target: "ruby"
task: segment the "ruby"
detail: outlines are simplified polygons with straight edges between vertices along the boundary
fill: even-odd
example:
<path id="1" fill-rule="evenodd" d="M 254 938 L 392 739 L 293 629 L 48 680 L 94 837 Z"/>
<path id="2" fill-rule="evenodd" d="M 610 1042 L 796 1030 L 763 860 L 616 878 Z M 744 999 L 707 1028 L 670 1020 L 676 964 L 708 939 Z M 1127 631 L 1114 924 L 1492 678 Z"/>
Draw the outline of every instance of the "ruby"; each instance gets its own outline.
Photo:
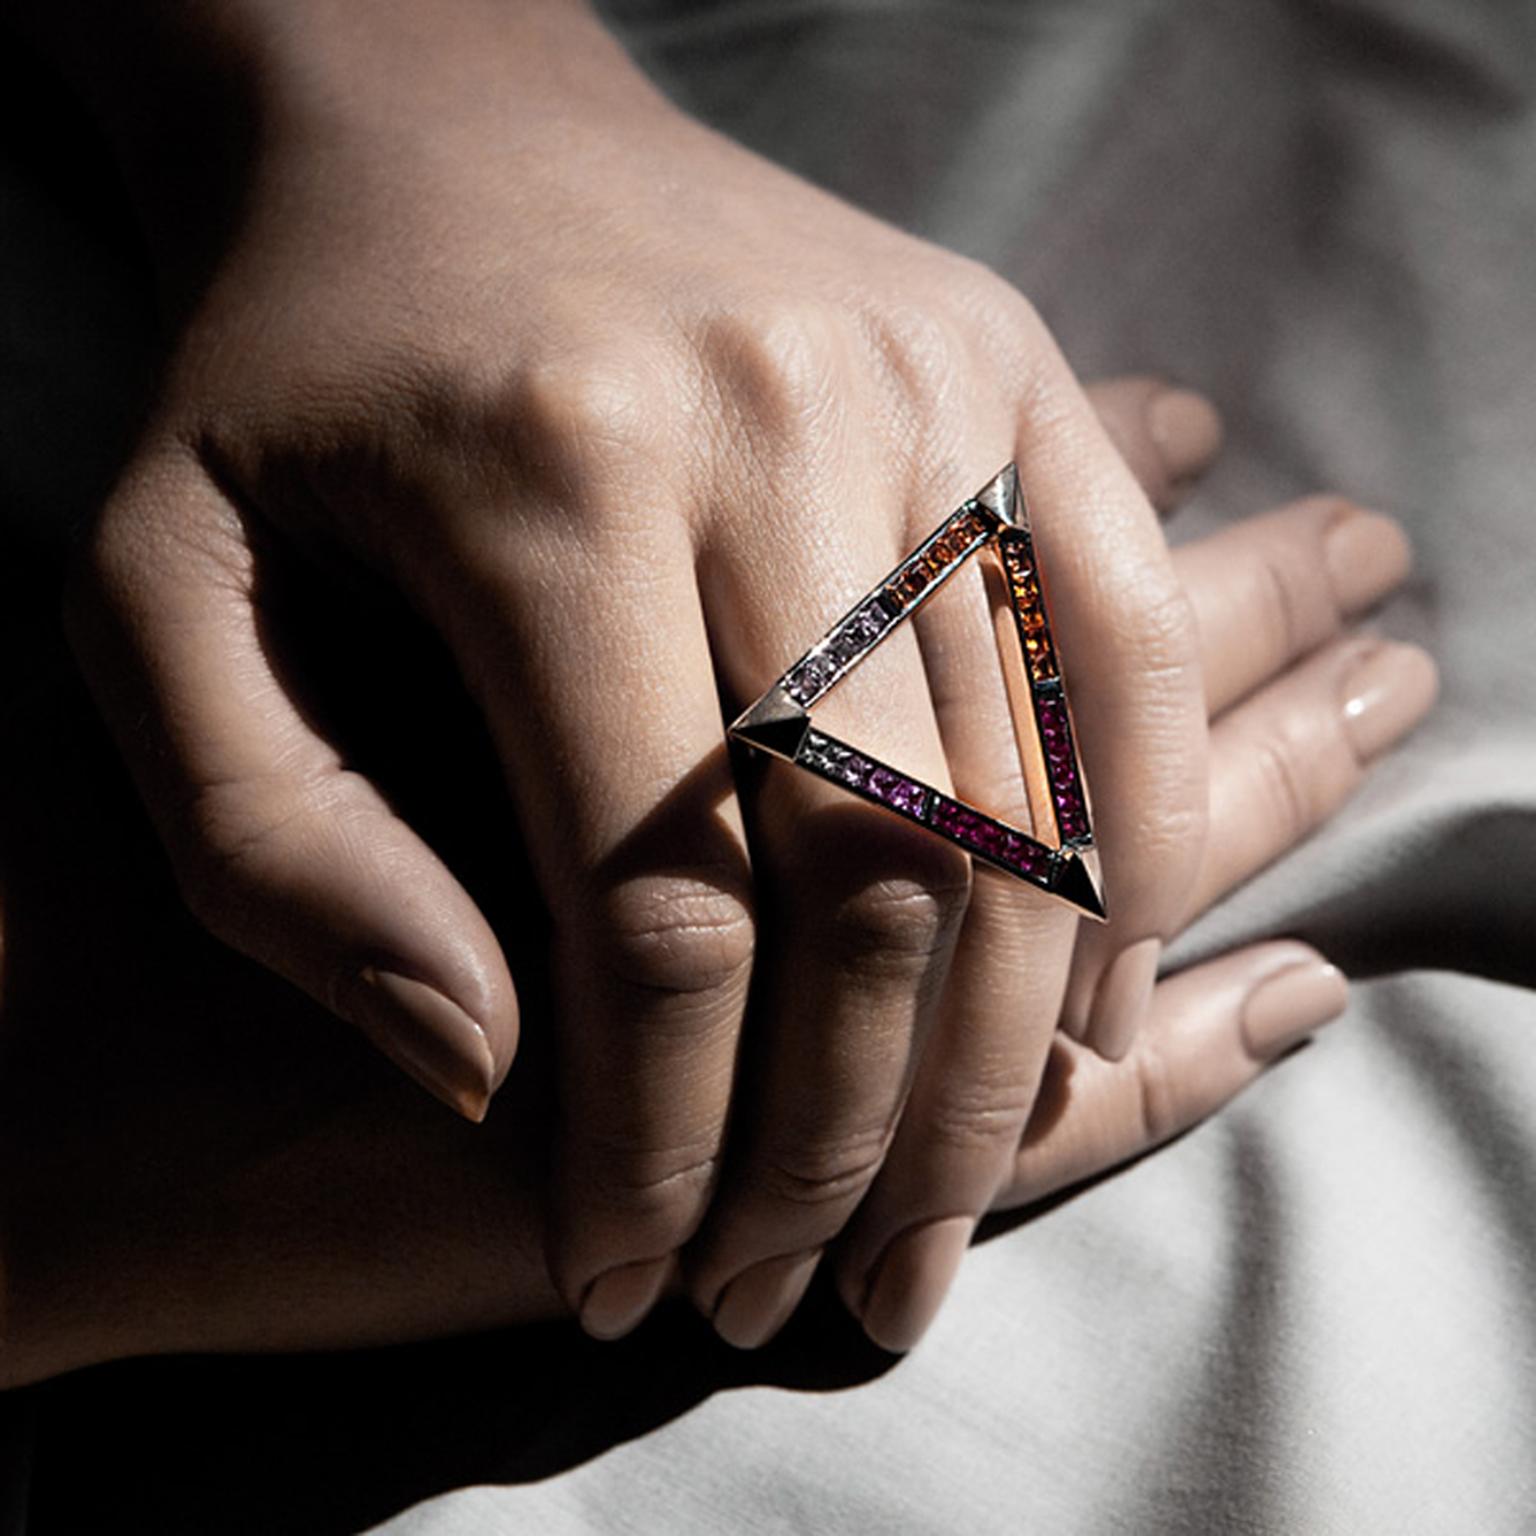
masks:
<path id="1" fill-rule="evenodd" d="M 979 821 L 976 814 L 958 803 L 947 799 L 938 799 L 931 818 L 931 824 L 936 828 L 952 836 L 957 840 L 969 842 Z"/>
<path id="2" fill-rule="evenodd" d="M 993 822 L 983 821 L 974 829 L 970 840 L 975 847 L 994 857 L 999 856 L 1003 845 L 1004 829 Z"/>
<path id="3" fill-rule="evenodd" d="M 1025 873 L 1033 873 L 1039 865 L 1038 845 L 1033 844 L 1018 836 L 1011 835 L 1003 851 L 1004 860 L 1015 868 Z"/>

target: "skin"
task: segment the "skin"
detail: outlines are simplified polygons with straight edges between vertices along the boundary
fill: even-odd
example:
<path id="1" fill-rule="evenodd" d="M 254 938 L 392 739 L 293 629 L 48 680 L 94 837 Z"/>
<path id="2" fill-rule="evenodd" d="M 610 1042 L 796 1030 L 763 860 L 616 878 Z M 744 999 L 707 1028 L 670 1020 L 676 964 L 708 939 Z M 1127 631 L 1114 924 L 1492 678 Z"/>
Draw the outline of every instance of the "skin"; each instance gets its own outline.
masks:
<path id="1" fill-rule="evenodd" d="M 661 101 L 577 3 L 239 0 L 214 8 L 161 0 L 94 15 L 69 5 L 21 8 L 94 100 L 138 200 L 173 324 L 160 396 L 74 577 L 68 611 L 74 649 L 195 915 L 210 932 L 356 1026 L 399 1065 L 472 1120 L 509 1075 L 534 975 L 509 965 L 506 933 L 336 725 L 346 699 L 315 686 L 327 643 L 285 593 L 321 575 L 395 604 L 426 654 L 446 653 L 496 748 L 514 830 L 549 922 L 547 1027 L 556 1103 L 543 1253 L 560 1300 L 600 1337 L 626 1332 L 674 1280 L 738 1342 L 765 1337 L 831 1244 L 856 1313 L 886 1270 L 891 1338 L 929 1316 L 970 1226 L 1008 1178 L 1059 1021 L 1111 1059 L 1132 1051 L 1160 953 L 1209 880 L 1207 696 L 1199 622 L 1143 492 L 1028 302 L 993 273 L 879 223 L 708 132 Z M 975 880 L 959 852 L 796 773 L 739 779 L 721 726 L 997 466 L 1020 463 L 1069 666 L 1113 917 L 1101 930 L 1007 882 Z M 863 744 L 972 801 L 1023 819 L 1000 689 L 985 687 L 991 635 L 963 605 L 904 628 L 838 692 Z"/>
<path id="2" fill-rule="evenodd" d="M 413 1091 L 303 997 L 192 930 L 66 663 L 32 632 L 32 647 L 5 646 L 11 675 L 0 677 L 8 724 L 29 749 L 0 762 L 0 888 L 5 964 L 0 1011 L 0 1385 L 17 1385 L 105 1359 L 170 1351 L 307 1349 L 404 1340 L 560 1315 L 568 1307 L 549 1280 L 541 1187 L 555 1135 L 547 1094 L 554 1065 L 531 1014 L 528 1052 L 483 1126 L 468 1125 Z M 1425 712 L 1433 696 L 1434 668 L 1414 647 L 1383 647 L 1350 623 L 1405 575 L 1408 547 L 1394 522 L 1321 498 L 1240 523 L 1175 555 L 1212 664 L 1211 836 L 1187 919 L 1328 819 L 1383 750 Z M 1344 980 L 1306 945 L 1277 940 L 1244 948 L 1156 983 L 1131 1050 L 1113 1062 L 1060 1033 L 1045 1045 L 1035 1111 L 988 1203 L 994 1210 L 1022 1206 L 1139 1155 L 1212 1113 L 1345 1004 Z M 430 745 L 392 785 L 404 803 L 446 805 L 434 832 L 457 855 L 501 815 L 492 764 L 449 757 L 472 713 L 439 672 L 411 664 L 409 637 L 394 637 L 382 659 L 402 662 L 384 691 L 442 698 Z M 931 1318 L 948 1277 L 903 1274 L 863 1305 L 865 1329 L 888 1348 L 909 1348 L 924 1321 L 908 1305 L 915 1293 Z M 1140 394 L 1119 385 L 1097 393 L 1118 437 L 1141 434 Z M 508 931 L 537 925 L 529 875 L 512 871 L 526 893 L 507 908 Z M 362 605 L 348 612 L 372 646 L 395 621 Z M 799 1294 L 759 1297 L 776 1327 Z M 1330 537 L 1343 528 L 1350 561 L 1329 563 Z M 845 1253 L 844 1294 L 864 1263 Z M 455 862 L 479 891 L 472 853 Z M 1394 659 L 1396 679 L 1382 686 L 1382 657 Z M 1273 814 L 1279 792 L 1298 814 Z"/>

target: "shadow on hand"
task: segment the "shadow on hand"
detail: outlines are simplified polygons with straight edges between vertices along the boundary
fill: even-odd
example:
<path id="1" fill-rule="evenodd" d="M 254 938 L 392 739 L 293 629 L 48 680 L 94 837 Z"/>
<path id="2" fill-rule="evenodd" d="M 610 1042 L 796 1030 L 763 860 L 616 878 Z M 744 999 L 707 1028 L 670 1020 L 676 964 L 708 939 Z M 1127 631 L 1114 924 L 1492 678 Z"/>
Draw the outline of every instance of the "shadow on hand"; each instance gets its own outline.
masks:
<path id="1" fill-rule="evenodd" d="M 181 910 L 162 857 L 57 642 L 28 652 L 29 697 L 7 715 L 25 749 L 0 766 L 0 890 L 7 928 L 0 991 L 0 1142 L 8 1168 L 28 1159 L 23 1210 L 6 1212 L 28 1258 L 68 1277 L 69 1307 L 114 1306 L 113 1254 L 164 1253 L 168 1311 L 182 1302 L 178 1247 L 220 1245 L 257 1270 L 284 1241 L 283 1211 L 266 1212 L 255 1234 L 206 1209 L 241 1197 L 247 1175 L 359 1106 L 400 1104 L 390 1140 L 359 1143 L 355 1160 L 384 1157 L 368 1184 L 426 1182 L 415 1148 L 415 1114 L 438 1140 L 478 1133 L 446 1121 L 354 1038 L 276 980 L 205 937 Z M 665 1308 L 629 1341 L 599 1345 L 567 1321 L 352 1353 L 142 1359 L 100 1366 L 29 1389 L 38 1428 L 29 1532 L 47 1532 L 352 1533 L 420 1501 L 468 1484 L 540 1481 L 667 1423 L 717 1392 L 749 1384 L 828 1392 L 873 1379 L 894 1362 L 864 1339 L 826 1283 L 768 1350 L 735 1353 L 684 1305 Z M 506 940 L 530 1017 L 542 1007 L 541 957 L 547 940 L 489 748 L 441 657 L 396 615 L 332 594 L 325 665 L 349 680 L 349 754 L 398 766 L 387 791 L 460 873 Z M 518 1071 L 548 1071 L 539 1028 L 532 1028 Z M 72 1255 L 72 1228 L 91 1226 L 93 1274 Z M 197 1186 L 183 1218 L 174 1197 Z"/>

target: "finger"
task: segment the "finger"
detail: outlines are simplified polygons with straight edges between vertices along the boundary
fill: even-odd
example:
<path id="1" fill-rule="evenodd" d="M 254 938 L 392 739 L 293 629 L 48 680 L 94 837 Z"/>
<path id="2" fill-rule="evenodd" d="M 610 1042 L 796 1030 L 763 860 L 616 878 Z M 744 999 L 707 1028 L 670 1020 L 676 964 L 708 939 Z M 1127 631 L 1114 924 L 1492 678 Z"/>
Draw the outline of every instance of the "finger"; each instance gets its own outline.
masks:
<path id="1" fill-rule="evenodd" d="M 1394 519 L 1333 497 L 1314 497 L 1233 525 L 1173 552 L 1174 566 L 1193 607 L 1201 642 L 1208 707 L 1213 717 L 1306 654 L 1342 633 L 1349 622 L 1382 600 L 1408 577 L 1413 554 L 1406 533 Z"/>
<path id="2" fill-rule="evenodd" d="M 791 1312 L 829 1242 L 836 1237 L 879 1171 L 932 1019 L 970 889 L 965 856 L 922 831 L 804 774 L 772 766 L 764 776 L 753 812 L 755 866 L 773 911 L 773 950 L 762 957 L 742 1076 L 743 1096 L 725 1181 L 688 1266 L 691 1290 L 724 1339 L 744 1348 L 763 1343 Z M 832 463 L 823 484 L 863 486 L 868 513 L 827 520 L 814 570 L 801 567 L 797 591 L 721 578 L 711 597 L 717 632 L 735 636 L 721 670 L 744 693 L 758 686 L 906 554 L 890 486 Z M 945 790 L 950 780 L 913 629 L 902 624 L 816 707 L 817 725 L 927 785 Z M 774 518 L 743 519 L 751 549 L 718 561 L 721 572 L 783 568 L 786 557 L 773 553 Z M 828 496 L 826 505 L 857 508 L 857 498 Z"/>
<path id="3" fill-rule="evenodd" d="M 1434 661 L 1419 647 L 1356 637 L 1333 643 L 1222 716 L 1213 726 L 1210 795 L 1211 832 L 1186 915 L 1191 918 L 1298 843 L 1335 812 L 1360 784 L 1371 765 L 1426 717 L 1439 687 Z"/>
<path id="4" fill-rule="evenodd" d="M 1007 1168 L 1036 1091 L 1060 1003 L 1074 922 L 1021 886 L 986 875 L 976 884 L 937 1031 L 928 1044 L 884 1167 L 839 1248 L 839 1286 L 846 1304 L 885 1347 L 910 1348 L 934 1318 L 975 1225 Z M 1018 825 L 1029 825 L 1028 801 L 986 596 L 974 567 L 950 589 L 974 585 L 971 601 L 932 608 L 922 625 L 923 652 L 959 794 Z M 1110 413 L 1144 436 L 1157 385 L 1131 380 L 1106 392 Z"/>
<path id="5" fill-rule="evenodd" d="M 911 1092 L 881 1172 L 838 1247 L 837 1282 L 845 1303 L 886 1348 L 909 1349 L 931 1324 L 978 1220 L 1010 1165 L 1038 1084 L 1059 1008 L 1076 920 L 1072 912 L 1021 882 L 979 867 L 937 1022 L 925 1045 Z M 959 797 L 1015 826 L 1029 826 L 1028 796 L 983 571 L 974 563 L 957 572 L 945 594 L 919 620 L 925 666 Z"/>
<path id="6" fill-rule="evenodd" d="M 168 451 L 132 466 L 104 513 L 87 561 L 76 574 L 69 605 L 70 633 L 86 677 L 149 807 L 190 908 L 218 938 L 280 973 L 361 1029 L 408 1073 L 460 1112 L 478 1120 L 516 1050 L 517 1012 L 511 980 L 494 934 L 466 892 L 367 779 L 349 767 L 302 713 L 274 665 L 259 592 L 262 570 L 239 517 L 189 455 Z"/>
<path id="7" fill-rule="evenodd" d="M 1255 945 L 1171 977 L 1156 985 L 1146 1022 L 1126 1057 L 1111 1062 L 1058 1035 L 1042 1090 L 1009 1179 L 993 1206 L 997 1211 L 1025 1205 L 1139 1156 L 1182 1133 L 1229 1102 L 1281 1056 L 1345 1010 L 1348 986 L 1339 972 L 1304 944 L 1287 941 Z"/>
<path id="8" fill-rule="evenodd" d="M 1021 479 L 1032 508 L 1040 561 L 1093 801 L 1095 843 L 1100 855 L 1109 923 L 1081 929 L 1063 1009 L 1065 1023 L 1106 1051 L 1123 1050 L 1151 988 L 1161 944 L 1181 911 L 1198 862 L 1206 817 L 1205 715 L 1197 639 L 1189 603 L 1177 581 L 1156 519 L 1089 413 L 1075 410 L 1070 379 L 1037 372 L 1036 391 L 1022 413 Z"/>
<path id="9" fill-rule="evenodd" d="M 1155 508 L 1164 515 L 1174 511 L 1219 454 L 1222 438 L 1221 418 L 1212 403 L 1198 393 L 1174 387 L 1154 377 L 1134 376 L 1089 383 L 1084 389 L 1109 437 Z"/>
<path id="10" fill-rule="evenodd" d="M 591 1335 L 610 1339 L 631 1331 L 651 1308 L 675 1269 L 675 1252 L 695 1231 L 715 1185 L 755 944 L 751 868 L 723 741 L 724 731 L 695 577 L 691 534 L 682 515 L 635 516 L 635 505 L 666 505 L 667 482 L 647 479 L 643 459 L 614 453 L 615 429 L 569 432 L 556 397 L 525 400 L 525 429 L 547 460 L 557 447 L 558 474 L 522 482 L 515 505 L 479 510 L 448 531 L 442 565 L 419 576 L 421 601 L 442 627 L 491 728 L 552 922 L 559 1107 L 551 1196 L 550 1263 L 555 1284 Z"/>

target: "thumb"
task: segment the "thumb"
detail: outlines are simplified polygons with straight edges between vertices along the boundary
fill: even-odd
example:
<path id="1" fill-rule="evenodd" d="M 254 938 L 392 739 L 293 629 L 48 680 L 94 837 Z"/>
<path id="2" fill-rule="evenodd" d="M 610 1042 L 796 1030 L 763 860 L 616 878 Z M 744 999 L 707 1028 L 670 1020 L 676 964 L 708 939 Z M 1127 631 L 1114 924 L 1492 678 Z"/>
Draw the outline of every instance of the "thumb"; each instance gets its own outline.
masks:
<path id="1" fill-rule="evenodd" d="M 77 658 L 160 833 L 184 898 L 203 925 L 228 944 L 279 973 L 362 1031 L 406 1072 L 465 1116 L 480 1120 L 516 1049 L 517 1009 L 512 982 L 495 936 L 467 892 L 368 779 L 352 769 L 304 715 L 275 670 L 262 631 L 255 557 L 242 519 L 190 454 L 177 450 L 148 454 L 129 466 L 70 582 L 65 616 Z"/>

